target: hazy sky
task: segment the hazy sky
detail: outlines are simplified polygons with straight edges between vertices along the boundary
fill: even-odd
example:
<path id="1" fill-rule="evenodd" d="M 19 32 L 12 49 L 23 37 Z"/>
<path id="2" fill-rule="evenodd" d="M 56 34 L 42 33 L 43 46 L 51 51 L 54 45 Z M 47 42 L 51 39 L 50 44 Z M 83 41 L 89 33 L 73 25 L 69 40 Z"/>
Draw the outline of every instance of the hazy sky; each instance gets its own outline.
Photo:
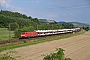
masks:
<path id="1" fill-rule="evenodd" d="M 33 18 L 35 17 L 41 19 L 47 19 L 54 20 L 58 22 L 60 21 L 73 22 L 79 22 L 86 23 L 90 23 L 90 0 L 0 0 L 0 10 L 7 10 L 17 12 L 24 14 L 26 14 L 28 16 L 32 16 Z"/>

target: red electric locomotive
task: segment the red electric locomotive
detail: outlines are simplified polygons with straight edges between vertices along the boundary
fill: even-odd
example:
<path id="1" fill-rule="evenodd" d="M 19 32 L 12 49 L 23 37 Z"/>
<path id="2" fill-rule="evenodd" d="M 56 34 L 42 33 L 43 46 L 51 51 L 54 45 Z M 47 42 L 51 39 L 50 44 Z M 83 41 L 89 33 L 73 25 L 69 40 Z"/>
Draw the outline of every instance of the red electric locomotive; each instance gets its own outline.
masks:
<path id="1" fill-rule="evenodd" d="M 25 32 L 21 33 L 21 38 L 25 38 L 34 37 L 38 36 L 38 33 L 36 32 Z"/>

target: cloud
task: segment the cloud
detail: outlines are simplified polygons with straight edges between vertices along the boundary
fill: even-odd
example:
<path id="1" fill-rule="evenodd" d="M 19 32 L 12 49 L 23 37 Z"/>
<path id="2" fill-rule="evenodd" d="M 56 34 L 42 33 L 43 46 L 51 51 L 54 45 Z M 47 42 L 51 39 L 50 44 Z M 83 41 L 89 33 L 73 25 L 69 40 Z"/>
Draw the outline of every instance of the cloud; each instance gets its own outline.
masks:
<path id="1" fill-rule="evenodd" d="M 87 0 L 87 1 L 90 6 L 90 0 Z"/>
<path id="2" fill-rule="evenodd" d="M 72 15 L 72 13 L 68 13 L 71 15 Z"/>
<path id="3" fill-rule="evenodd" d="M 33 3 L 37 3 L 37 4 L 41 2 L 39 1 L 32 1 Z"/>
<path id="4" fill-rule="evenodd" d="M 11 7 L 13 7 L 9 5 L 6 1 L 7 0 L 0 0 L 0 5 L 7 8 Z"/>
<path id="5" fill-rule="evenodd" d="M 19 8 L 17 7 L 13 7 L 15 6 L 8 4 L 10 3 L 6 2 L 10 0 L 0 0 L 0 5 L 3 7 L 8 8 L 12 10 L 18 9 L 19 11 Z"/>
<path id="6" fill-rule="evenodd" d="M 79 9 L 82 8 L 89 8 L 89 6 L 87 5 L 83 6 L 75 6 L 70 8 L 74 8 Z"/>
<path id="7" fill-rule="evenodd" d="M 35 10 L 27 9 L 19 7 L 17 7 L 13 5 L 9 4 L 10 3 L 18 3 L 16 2 L 12 2 L 9 0 L 0 0 L 0 7 L 6 8 L 6 9 L 11 11 L 14 12 L 18 12 L 24 14 L 26 14 L 28 16 L 35 16 L 36 12 Z M 29 2 L 31 1 L 26 1 Z M 38 3 L 40 2 L 35 2 Z M 33 0 L 33 2 L 34 2 L 34 1 Z M 25 3 L 26 3 L 26 2 L 25 1 Z"/>
<path id="8" fill-rule="evenodd" d="M 56 7 L 59 9 L 56 10 L 63 9 L 79 9 L 90 8 L 90 6 L 88 5 L 80 5 L 82 6 L 76 5 L 78 6 L 62 6 L 58 7 L 60 6 Z"/>
<path id="9" fill-rule="evenodd" d="M 5 0 L 0 0 L 0 4 L 5 3 L 6 3 Z"/>
<path id="10" fill-rule="evenodd" d="M 84 4 L 82 4 L 69 6 L 66 8 L 77 8 L 75 9 L 82 8 L 89 8 L 90 6 L 86 3 Z"/>
<path id="11" fill-rule="evenodd" d="M 28 9 L 24 9 L 19 7 L 16 7 L 8 3 L 10 0 L 0 0 L 0 3 L 1 7 L 4 7 L 14 12 L 25 13 L 23 14 L 27 13 L 27 11 L 30 13 L 34 12 L 33 11 Z"/>
<path id="12" fill-rule="evenodd" d="M 68 14 L 63 14 L 65 16 Z"/>

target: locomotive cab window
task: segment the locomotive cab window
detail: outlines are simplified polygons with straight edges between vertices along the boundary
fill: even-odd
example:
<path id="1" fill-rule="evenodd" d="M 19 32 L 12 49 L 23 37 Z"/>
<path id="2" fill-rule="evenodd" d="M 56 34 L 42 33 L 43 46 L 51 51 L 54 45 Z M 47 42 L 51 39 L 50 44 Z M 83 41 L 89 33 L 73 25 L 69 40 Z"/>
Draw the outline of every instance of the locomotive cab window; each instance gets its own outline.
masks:
<path id="1" fill-rule="evenodd" d="M 21 33 L 24 34 L 25 34 L 25 32 Z"/>

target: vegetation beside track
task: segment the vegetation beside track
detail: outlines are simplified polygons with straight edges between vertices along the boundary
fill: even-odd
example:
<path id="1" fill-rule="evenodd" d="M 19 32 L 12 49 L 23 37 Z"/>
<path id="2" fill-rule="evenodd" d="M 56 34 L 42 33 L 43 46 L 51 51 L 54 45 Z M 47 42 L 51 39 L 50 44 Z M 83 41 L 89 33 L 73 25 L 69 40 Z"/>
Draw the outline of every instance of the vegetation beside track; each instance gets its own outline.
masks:
<path id="1" fill-rule="evenodd" d="M 85 33 L 85 31 L 83 30 L 81 31 L 73 34 L 69 34 L 57 35 L 47 37 L 35 39 L 36 40 L 23 40 L 23 42 L 10 43 L 8 44 L 0 45 L 0 52 L 5 50 L 12 49 L 25 46 L 36 44 L 41 43 L 47 42 L 51 41 L 58 40 L 65 38 L 67 38 L 78 35 Z"/>
<path id="2" fill-rule="evenodd" d="M 0 28 L 0 43 L 1 41 L 5 41 L 9 40 L 9 30 L 6 28 Z M 13 31 L 10 31 L 10 38 L 11 40 L 13 36 L 14 38 L 14 34 Z"/>

